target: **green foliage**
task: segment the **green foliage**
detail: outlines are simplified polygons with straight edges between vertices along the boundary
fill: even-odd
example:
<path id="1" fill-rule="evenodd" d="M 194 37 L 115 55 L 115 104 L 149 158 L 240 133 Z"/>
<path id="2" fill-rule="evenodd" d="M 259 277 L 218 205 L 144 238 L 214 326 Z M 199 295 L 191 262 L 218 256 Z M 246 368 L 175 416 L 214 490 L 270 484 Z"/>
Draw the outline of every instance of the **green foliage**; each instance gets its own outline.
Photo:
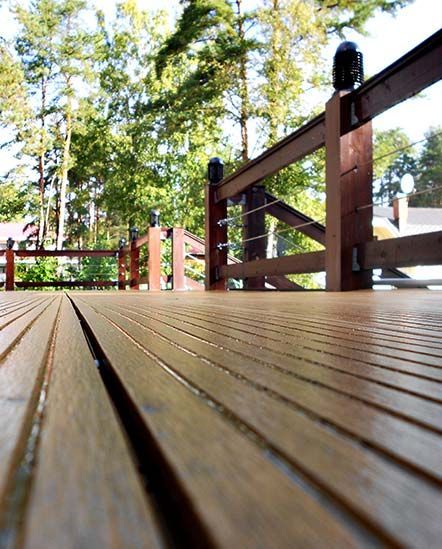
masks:
<path id="1" fill-rule="evenodd" d="M 119 1 L 115 19 L 108 22 L 100 11 L 93 17 L 84 0 L 34 0 L 29 3 L 16 3 L 12 10 L 19 28 L 14 44 L 0 42 L 0 123 L 12 133 L 14 145 L 19 144 L 20 169 L 10 173 L 0 200 L 0 219 L 14 219 L 23 211 L 32 216 L 40 227 L 39 244 L 65 241 L 71 247 L 115 246 L 131 225 L 137 225 L 142 234 L 148 226 L 151 208 L 160 208 L 163 226 L 183 226 L 202 237 L 204 232 L 204 190 L 207 162 L 211 156 L 222 156 L 228 174 L 242 162 L 287 135 L 313 115 L 317 108 L 310 99 L 310 89 L 329 85 L 321 54 L 333 35 L 344 35 L 347 29 L 363 30 L 365 24 L 377 11 L 394 12 L 409 0 L 308 0 L 263 0 L 247 11 L 241 0 L 182 0 L 179 18 L 171 25 L 168 13 L 140 11 L 136 0 Z M 268 190 L 314 218 L 323 218 L 324 152 L 318 152 L 264 181 Z M 399 155 L 378 162 L 375 175 L 381 179 L 381 195 L 397 181 L 402 169 L 410 170 L 414 151 L 406 151 L 411 156 Z M 93 280 L 95 275 L 116 276 L 113 260 L 81 260 L 81 274 L 72 266 L 68 275 Z M 376 137 L 376 154 L 408 143 L 406 136 L 396 130 Z M 312 241 L 294 231 L 288 231 L 285 253 L 318 248 Z M 285 225 L 268 222 L 269 232 L 286 229 Z M 240 229 L 231 231 L 233 239 L 241 240 Z M 433 181 L 437 174 L 428 172 L 427 181 Z"/>
<path id="2" fill-rule="evenodd" d="M 35 263 L 29 263 L 21 262 L 16 265 L 16 278 L 21 281 L 46 282 L 59 279 L 57 272 L 57 268 L 58 264 L 56 258 L 47 257 L 35 258 Z"/>
<path id="3" fill-rule="evenodd" d="M 418 164 L 419 176 L 416 180 L 416 191 L 427 191 L 433 189 L 437 190 L 416 196 L 411 199 L 411 206 L 442 208 L 442 127 L 436 127 L 430 129 L 426 134 L 426 140 L 424 144 L 418 160 Z"/>
<path id="4" fill-rule="evenodd" d="M 26 193 L 22 190 L 18 189 L 14 183 L 2 183 L 0 186 L 0 222 L 18 221 L 21 220 L 26 206 L 27 198 Z"/>

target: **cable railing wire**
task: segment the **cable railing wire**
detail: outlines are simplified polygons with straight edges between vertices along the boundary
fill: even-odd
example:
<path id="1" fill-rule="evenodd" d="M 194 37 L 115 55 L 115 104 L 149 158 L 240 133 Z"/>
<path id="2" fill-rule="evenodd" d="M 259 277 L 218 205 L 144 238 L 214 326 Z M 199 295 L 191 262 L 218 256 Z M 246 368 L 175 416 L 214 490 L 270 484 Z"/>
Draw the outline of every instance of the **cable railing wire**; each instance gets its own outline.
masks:
<path id="1" fill-rule="evenodd" d="M 279 231 L 272 231 L 268 232 L 242 240 L 238 243 L 226 242 L 228 243 L 218 243 L 218 249 L 230 248 L 237 249 L 248 242 L 272 236 L 278 236 L 292 230 L 298 229 L 315 224 L 325 222 L 326 218 L 324 216 L 323 218 L 314 220 L 293 226 L 288 227 Z M 406 194 L 405 194 L 400 198 L 408 198 L 416 196 L 434 192 L 442 189 L 442 185 L 434 187 Z M 385 200 L 378 202 L 374 202 L 355 208 L 356 212 L 376 206 L 380 206 L 385 203 Z"/>
<path id="2" fill-rule="evenodd" d="M 232 216 L 222 219 L 218 220 L 218 225 L 221 226 L 227 225 L 231 222 L 237 219 L 243 218 L 251 214 L 266 208 L 272 205 L 284 201 L 280 198 L 279 198 L 272 201 L 248 211 Z"/>
<path id="3" fill-rule="evenodd" d="M 373 164 L 377 162 L 395 154 L 411 148 L 419 144 L 427 141 L 432 138 L 442 135 L 442 131 L 416 141 L 407 145 L 397 148 L 379 156 L 372 159 L 364 163 L 358 164 L 349 169 L 342 173 L 341 172 L 341 177 L 358 170 L 362 168 Z"/>

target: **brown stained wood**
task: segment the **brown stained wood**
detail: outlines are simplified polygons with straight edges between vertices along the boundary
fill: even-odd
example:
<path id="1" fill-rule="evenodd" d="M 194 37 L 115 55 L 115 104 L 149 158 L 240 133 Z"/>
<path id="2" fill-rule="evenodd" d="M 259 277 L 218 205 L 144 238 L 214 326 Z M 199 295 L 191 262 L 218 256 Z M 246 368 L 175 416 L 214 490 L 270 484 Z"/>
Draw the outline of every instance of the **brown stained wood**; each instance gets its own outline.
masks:
<path id="1" fill-rule="evenodd" d="M 207 320 L 233 329 L 251 336 L 263 337 L 263 342 L 267 341 L 282 342 L 292 348 L 302 348 L 370 364 L 389 370 L 400 372 L 406 372 L 424 378 L 442 381 L 442 368 L 441 347 L 426 347 L 403 345 L 407 350 L 402 351 L 397 343 L 389 346 L 390 350 L 385 349 L 388 344 L 388 339 L 380 342 L 375 338 L 369 340 L 371 344 L 362 343 L 350 332 L 348 338 L 342 337 L 332 329 L 325 330 L 311 322 L 309 323 L 302 317 L 291 323 L 284 319 L 274 318 L 270 315 L 266 316 L 265 321 L 253 312 L 248 313 L 246 318 L 237 313 L 227 313 L 220 308 L 215 307 L 210 311 L 206 309 L 200 309 L 196 310 L 190 307 L 182 306 L 181 311 L 193 318 Z M 394 356 L 390 355 L 394 349 Z"/>
<path id="2" fill-rule="evenodd" d="M 351 118 L 350 109 L 344 110 L 343 100 L 347 92 L 338 92 L 330 99 L 326 106 L 326 255 L 326 290 L 331 291 L 345 291 L 372 287 L 372 273 L 368 270 L 355 270 L 355 261 L 354 250 L 357 245 L 372 240 L 373 236 L 372 219 L 372 207 L 367 207 L 372 201 L 372 130 L 371 122 L 341 137 L 344 121 Z M 366 208 L 358 210 L 362 205 Z"/>
<path id="3" fill-rule="evenodd" d="M 93 311 L 77 294 L 73 299 L 95 334 L 109 361 L 141 412 L 145 423 L 176 478 L 179 488 L 190 499 L 192 507 L 217 546 L 231 547 L 254 546 L 320 546 L 326 542 L 335 546 L 356 545 L 362 546 L 372 540 L 369 534 L 365 539 L 358 529 L 350 528 L 319 504 L 314 496 L 302 489 L 267 457 L 265 452 L 238 427 L 236 420 L 226 415 L 209 401 L 203 393 L 198 393 L 183 379 L 171 374 L 168 367 L 148 351 L 140 349 L 133 340 L 100 315 Z M 169 347 L 169 361 L 175 362 L 181 354 L 177 348 Z"/>
<path id="4" fill-rule="evenodd" d="M 14 291 L 14 279 L 15 273 L 14 260 L 14 256 L 15 252 L 11 249 L 7 249 L 5 252 L 6 258 L 6 262 L 5 275 L 6 279 L 5 284 L 5 291 Z"/>
<path id="5" fill-rule="evenodd" d="M 86 287 L 90 288 L 97 287 L 112 287 L 117 286 L 118 283 L 115 281 L 104 280 L 90 281 L 60 281 L 55 280 L 53 281 L 47 281 L 25 282 L 19 281 L 15 283 L 17 288 L 33 288 L 56 287 L 62 287 L 66 288 L 73 287 Z"/>
<path id="6" fill-rule="evenodd" d="M 204 285 L 198 282 L 191 278 L 186 276 L 185 279 L 185 284 L 187 289 L 194 291 L 204 291 L 205 289 Z"/>
<path id="7" fill-rule="evenodd" d="M 136 244 L 136 240 L 132 240 L 130 247 L 131 247 L 130 252 L 130 288 L 133 290 L 139 290 L 140 264 L 140 251 Z"/>
<path id="8" fill-rule="evenodd" d="M 385 267 L 404 267 L 420 265 L 440 265 L 442 262 L 442 230 L 437 232 L 369 242 L 358 247 L 358 257 L 360 258 L 361 268 L 366 269 Z"/>
<path id="9" fill-rule="evenodd" d="M 28 311 L 24 312 L 14 319 L 14 321 L 6 324 L 0 331 L 0 360 L 6 356 L 7 354 L 20 339 L 39 316 L 50 304 L 55 297 L 51 296 L 49 298 L 43 299 L 35 306 L 32 304 Z"/>
<path id="10" fill-rule="evenodd" d="M 243 262 L 249 262 L 267 258 L 266 257 L 267 238 L 262 236 L 266 233 L 265 220 L 265 211 L 263 207 L 266 202 L 265 188 L 261 185 L 257 185 L 248 189 L 245 194 L 246 198 L 246 203 L 243 209 L 244 218 L 242 218 L 244 222 L 243 237 L 244 242 L 243 247 L 244 253 Z M 244 281 L 244 288 L 247 289 L 261 290 L 265 289 L 265 276 L 262 275 L 257 277 L 247 277 Z M 249 211 L 253 212 L 247 215 Z M 254 212 L 258 208 L 262 208 Z"/>
<path id="11" fill-rule="evenodd" d="M 211 337 L 203 339 L 188 331 L 188 327 L 179 322 L 158 315 L 157 311 L 140 307 L 122 307 L 117 300 L 106 300 L 106 306 L 154 330 L 161 337 L 166 338 L 188 351 L 193 355 L 209 361 L 215 366 L 219 366 L 265 392 L 274 391 L 276 399 L 285 399 L 296 408 L 306 412 L 318 420 L 324 420 L 361 440 L 413 466 L 442 481 L 442 472 L 440 468 L 441 452 L 440 437 L 435 434 L 340 393 L 295 377 L 286 375 L 281 371 L 274 368 L 265 368 L 251 356 L 242 356 L 230 350 L 227 342 L 217 346 Z"/>
<path id="12" fill-rule="evenodd" d="M 180 228 L 172 228 L 172 286 L 173 290 L 186 290 L 184 265 L 185 255 L 185 244 L 184 229 Z"/>
<path id="13" fill-rule="evenodd" d="M 439 30 L 427 39 L 376 75 L 368 80 L 359 88 L 347 96 L 345 101 L 350 109 L 353 103 L 355 116 L 350 127 L 354 128 L 371 120 L 397 104 L 415 95 L 436 82 L 442 78 L 442 31 Z"/>
<path id="14" fill-rule="evenodd" d="M 277 289 L 280 290 L 303 290 L 303 287 L 293 282 L 283 275 L 276 276 L 271 276 L 266 277 L 266 281 Z"/>
<path id="15" fill-rule="evenodd" d="M 260 155 L 243 166 L 233 174 L 227 177 L 219 184 L 217 194 L 217 200 L 223 200 L 234 196 L 240 193 L 248 187 L 261 181 L 265 178 L 320 148 L 325 143 L 325 118 L 324 113 L 318 116 Z"/>
<path id="16" fill-rule="evenodd" d="M 228 349 L 237 354 L 242 358 L 252 356 L 260 364 L 279 369 L 287 374 L 355 398 L 401 417 L 441 432 L 442 418 L 442 407 L 437 403 L 403 392 L 398 386 L 394 389 L 388 386 L 334 369 L 324 368 L 314 362 L 300 358 L 286 356 L 279 351 L 285 349 L 281 343 L 277 352 L 264 348 L 260 345 L 246 343 L 251 337 L 234 329 L 229 337 L 222 334 L 225 329 L 217 325 L 210 325 L 203 328 L 201 321 L 191 324 L 187 314 L 186 320 L 180 319 L 186 324 L 179 327 L 197 337 L 207 340 L 223 349 Z M 167 312 L 167 316 L 180 320 L 179 314 Z M 262 299 L 258 300 L 250 299 L 248 303 L 262 303 Z M 165 305 L 164 301 L 161 305 L 161 314 L 165 315 Z M 267 303 L 276 301 L 272 295 Z M 151 302 L 150 309 L 155 305 Z M 305 294 L 296 293 L 296 296 Z M 264 311 L 261 317 L 265 318 Z M 338 368 L 340 363 L 338 359 Z"/>
<path id="17" fill-rule="evenodd" d="M 33 488 L 27 511 L 24 533 L 24 546 L 34 549 L 52 547 L 74 548 L 79 547 L 163 547 L 151 504 L 147 501 L 120 427 L 106 393 L 78 320 L 68 299 L 64 296 L 57 331 L 42 433 L 39 442 L 37 457 L 38 464 L 33 481 Z"/>
<path id="18" fill-rule="evenodd" d="M 148 231 L 149 243 L 148 268 L 148 284 L 149 290 L 161 290 L 161 235 L 162 231 L 161 227 L 149 227 Z"/>
<path id="19" fill-rule="evenodd" d="M 295 227 L 301 225 L 297 230 L 325 246 L 325 226 L 318 222 L 314 223 L 312 222 L 315 220 L 283 202 L 278 202 L 267 206 L 266 213 L 273 216 L 282 221 L 290 226 Z M 275 201 L 276 197 L 266 192 L 266 198 L 268 204 Z M 309 225 L 304 224 L 309 223 Z"/>
<path id="20" fill-rule="evenodd" d="M 323 271 L 325 267 L 325 252 L 319 251 L 268 259 L 259 259 L 251 262 L 226 265 L 221 269 L 222 276 L 226 278 L 244 278 L 264 275 L 268 276 L 303 273 L 311 273 Z"/>
<path id="21" fill-rule="evenodd" d="M 40 315 L 21 338 L 18 344 L 9 350 L 0 363 L 0 531 L 8 526 L 4 521 L 5 517 L 4 512 L 7 505 L 7 495 L 16 488 L 12 483 L 15 470 L 22 456 L 32 424 L 32 417 L 38 402 L 48 353 L 58 308 L 60 303 L 60 298 L 46 300 L 50 307 L 40 311 Z M 8 337 L 1 332 L 1 338 Z M 0 300 L 3 305 L 3 295 Z M 28 318 L 29 323 L 33 318 Z"/>
<path id="22" fill-rule="evenodd" d="M 204 239 L 202 239 L 193 234 L 186 230 L 184 230 L 184 239 L 185 243 L 193 247 L 190 253 L 197 253 L 199 252 L 204 254 L 205 252 L 205 243 Z"/>
<path id="23" fill-rule="evenodd" d="M 146 322 L 137 315 L 133 317 L 123 313 L 114 312 L 107 307 L 98 306 L 98 310 L 132 336 L 142 346 L 199 389 L 207 393 L 212 400 L 220 403 L 257 432 L 270 444 L 289 457 L 295 465 L 348 504 L 350 508 L 364 516 L 366 520 L 393 540 L 412 545 L 435 544 L 442 533 L 442 524 L 438 524 L 439 509 L 442 505 L 442 492 L 393 464 L 389 463 L 363 448 L 358 448 L 342 437 L 333 433 L 303 415 L 289 409 L 280 401 L 272 399 L 263 393 L 257 396 L 257 389 L 238 381 L 232 376 L 220 372 L 218 368 L 202 368 L 199 356 L 173 352 L 171 345 L 176 341 L 164 339 L 155 328 L 155 323 Z M 402 522 L 405 513 L 408 520 L 398 530 L 397 525 Z M 254 404 L 259 400 L 259 408 Z"/>
<path id="24" fill-rule="evenodd" d="M 216 185 L 210 184 L 206 184 L 205 191 L 205 284 L 206 290 L 225 290 L 227 285 L 227 281 L 223 271 L 228 262 L 228 251 L 226 247 L 219 247 L 227 244 L 227 225 L 219 225 L 220 220 L 227 218 L 227 200 L 221 200 L 217 204 Z"/>
<path id="25" fill-rule="evenodd" d="M 119 253 L 115 250 L 16 250 L 15 253 L 17 257 L 115 257 Z"/>
<path id="26" fill-rule="evenodd" d="M 147 232 L 147 234 L 142 236 L 138 238 L 133 242 L 135 242 L 134 246 L 137 248 L 139 248 L 143 246 L 144 245 L 148 245 L 149 243 L 149 235 Z"/>
<path id="27" fill-rule="evenodd" d="M 120 247 L 118 254 L 118 290 L 126 290 L 126 281 L 127 255 L 125 251 Z"/>
<path id="28" fill-rule="evenodd" d="M 0 330 L 5 327 L 13 321 L 32 309 L 36 306 L 44 301 L 44 296 L 27 295 L 26 299 L 11 303 L 9 307 L 2 307 L 0 314 Z"/>

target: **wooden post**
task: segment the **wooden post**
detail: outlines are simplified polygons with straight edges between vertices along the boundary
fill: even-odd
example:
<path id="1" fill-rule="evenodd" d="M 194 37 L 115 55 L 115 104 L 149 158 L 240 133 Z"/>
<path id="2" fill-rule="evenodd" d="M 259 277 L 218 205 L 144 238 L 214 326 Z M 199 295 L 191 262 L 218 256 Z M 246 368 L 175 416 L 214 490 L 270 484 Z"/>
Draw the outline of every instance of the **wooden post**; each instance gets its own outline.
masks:
<path id="1" fill-rule="evenodd" d="M 139 263 L 140 251 L 137 245 L 137 241 L 132 239 L 130 247 L 130 288 L 134 290 L 139 290 Z"/>
<path id="2" fill-rule="evenodd" d="M 126 253 L 122 246 L 118 251 L 118 290 L 126 290 Z"/>
<path id="3" fill-rule="evenodd" d="M 364 208 L 372 202 L 372 127 L 370 122 L 353 131 L 341 136 L 343 129 L 350 126 L 351 106 L 344 112 L 342 98 L 347 92 L 337 92 L 326 105 L 326 289 L 330 291 L 339 291 L 372 288 L 372 271 L 358 270 L 356 246 L 373 239 L 372 218 L 372 207 Z M 364 209 L 357 210 L 363 205 Z"/>
<path id="4" fill-rule="evenodd" d="M 173 290 L 186 290 L 184 266 L 185 255 L 184 244 L 184 228 L 172 228 L 172 286 Z"/>
<path id="5" fill-rule="evenodd" d="M 227 286 L 227 280 L 221 277 L 221 267 L 227 264 L 228 248 L 222 245 L 227 244 L 227 225 L 219 225 L 219 221 L 227 217 L 227 200 L 224 199 L 218 202 L 216 194 L 218 183 L 223 179 L 223 165 L 220 159 L 216 158 L 212 158 L 209 163 L 209 182 L 206 186 L 205 195 L 205 241 L 206 245 L 205 256 L 205 286 L 206 290 L 226 290 Z"/>
<path id="6" fill-rule="evenodd" d="M 161 290 L 161 227 L 149 227 L 148 231 L 149 243 L 148 268 L 148 280 L 149 290 Z"/>
<path id="7" fill-rule="evenodd" d="M 265 234 L 265 209 L 263 208 L 244 217 L 244 240 Z M 244 243 L 244 261 L 247 262 L 266 258 L 266 251 L 267 239 L 264 237 Z M 265 205 L 266 199 L 264 186 L 260 185 L 256 185 L 246 191 L 246 203 L 244 207 L 244 214 L 246 212 Z M 258 277 L 245 278 L 244 285 L 245 289 L 254 289 L 261 290 L 265 289 L 265 275 Z"/>
<path id="8" fill-rule="evenodd" d="M 14 291 L 14 272 L 15 268 L 14 263 L 14 249 L 7 249 L 5 253 L 6 257 L 6 274 L 5 291 Z"/>

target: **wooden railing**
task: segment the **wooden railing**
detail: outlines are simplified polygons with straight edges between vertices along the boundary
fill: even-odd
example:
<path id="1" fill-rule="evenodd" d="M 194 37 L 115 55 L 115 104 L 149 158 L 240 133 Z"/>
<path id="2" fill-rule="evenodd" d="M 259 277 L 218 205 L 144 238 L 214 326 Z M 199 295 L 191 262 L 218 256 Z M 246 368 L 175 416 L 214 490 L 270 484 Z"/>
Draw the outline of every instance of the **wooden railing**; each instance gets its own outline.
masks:
<path id="1" fill-rule="evenodd" d="M 12 249 L 0 250 L 0 256 L 6 256 L 6 264 L 5 275 L 6 273 L 5 288 L 6 291 L 12 291 L 16 288 L 21 288 L 26 289 L 31 288 L 54 287 L 109 287 L 116 286 L 116 282 L 107 280 L 88 280 L 84 281 L 80 280 L 74 280 L 28 281 L 16 281 L 15 272 L 16 258 L 63 257 L 67 257 L 71 258 L 78 257 L 93 257 L 97 258 L 110 257 L 115 257 L 118 252 L 111 250 L 16 250 Z"/>
<path id="2" fill-rule="evenodd" d="M 130 243 L 115 250 L 18 250 L 11 249 L 0 250 L 0 256 L 6 256 L 6 277 L 5 288 L 8 292 L 20 287 L 24 289 L 50 287 L 67 288 L 72 287 L 95 288 L 116 287 L 120 290 L 140 290 L 140 285 L 151 291 L 164 289 L 181 290 L 204 290 L 205 241 L 183 228 L 149 227 L 146 234 L 133 239 Z M 17 263 L 16 258 L 37 258 L 39 257 L 66 257 L 70 258 L 85 257 L 99 258 L 112 257 L 116 259 L 118 270 L 117 280 L 66 280 L 62 279 L 46 281 L 24 281 L 16 280 L 15 269 Z M 167 241 L 171 242 L 170 249 L 170 262 L 164 267 L 161 260 L 164 256 L 164 249 L 163 244 Z M 229 256 L 228 261 L 232 264 L 239 263 L 235 257 Z M 199 271 L 190 267 L 191 262 L 198 263 Z M 198 275 L 200 280 L 187 270 L 193 271 Z M 148 275 L 142 276 L 144 270 Z M 141 255 L 143 248 L 146 253 Z M 165 270 L 169 274 L 162 274 Z"/>
<path id="3" fill-rule="evenodd" d="M 380 114 L 438 81 L 442 76 L 442 31 L 439 31 L 353 92 L 336 92 L 326 105 L 324 112 L 235 172 L 218 182 L 209 183 L 206 188 L 206 289 L 226 289 L 228 278 L 244 278 L 246 287 L 263 289 L 270 276 L 326 271 L 326 289 L 336 291 L 370 288 L 372 284 L 372 268 L 394 269 L 399 267 L 442 264 L 442 232 L 378 241 L 373 240 L 372 175 L 373 165 L 371 120 Z M 306 216 L 280 201 L 247 216 L 245 234 L 244 263 L 229 265 L 227 260 L 228 244 L 228 226 L 222 222 L 227 218 L 227 200 L 243 195 L 243 214 L 275 200 L 261 185 L 265 179 L 322 147 L 326 148 L 326 225 L 309 222 Z M 266 213 L 296 228 L 300 230 L 325 246 L 325 251 L 266 259 L 264 239 L 248 240 L 265 233 L 264 217 Z"/>

